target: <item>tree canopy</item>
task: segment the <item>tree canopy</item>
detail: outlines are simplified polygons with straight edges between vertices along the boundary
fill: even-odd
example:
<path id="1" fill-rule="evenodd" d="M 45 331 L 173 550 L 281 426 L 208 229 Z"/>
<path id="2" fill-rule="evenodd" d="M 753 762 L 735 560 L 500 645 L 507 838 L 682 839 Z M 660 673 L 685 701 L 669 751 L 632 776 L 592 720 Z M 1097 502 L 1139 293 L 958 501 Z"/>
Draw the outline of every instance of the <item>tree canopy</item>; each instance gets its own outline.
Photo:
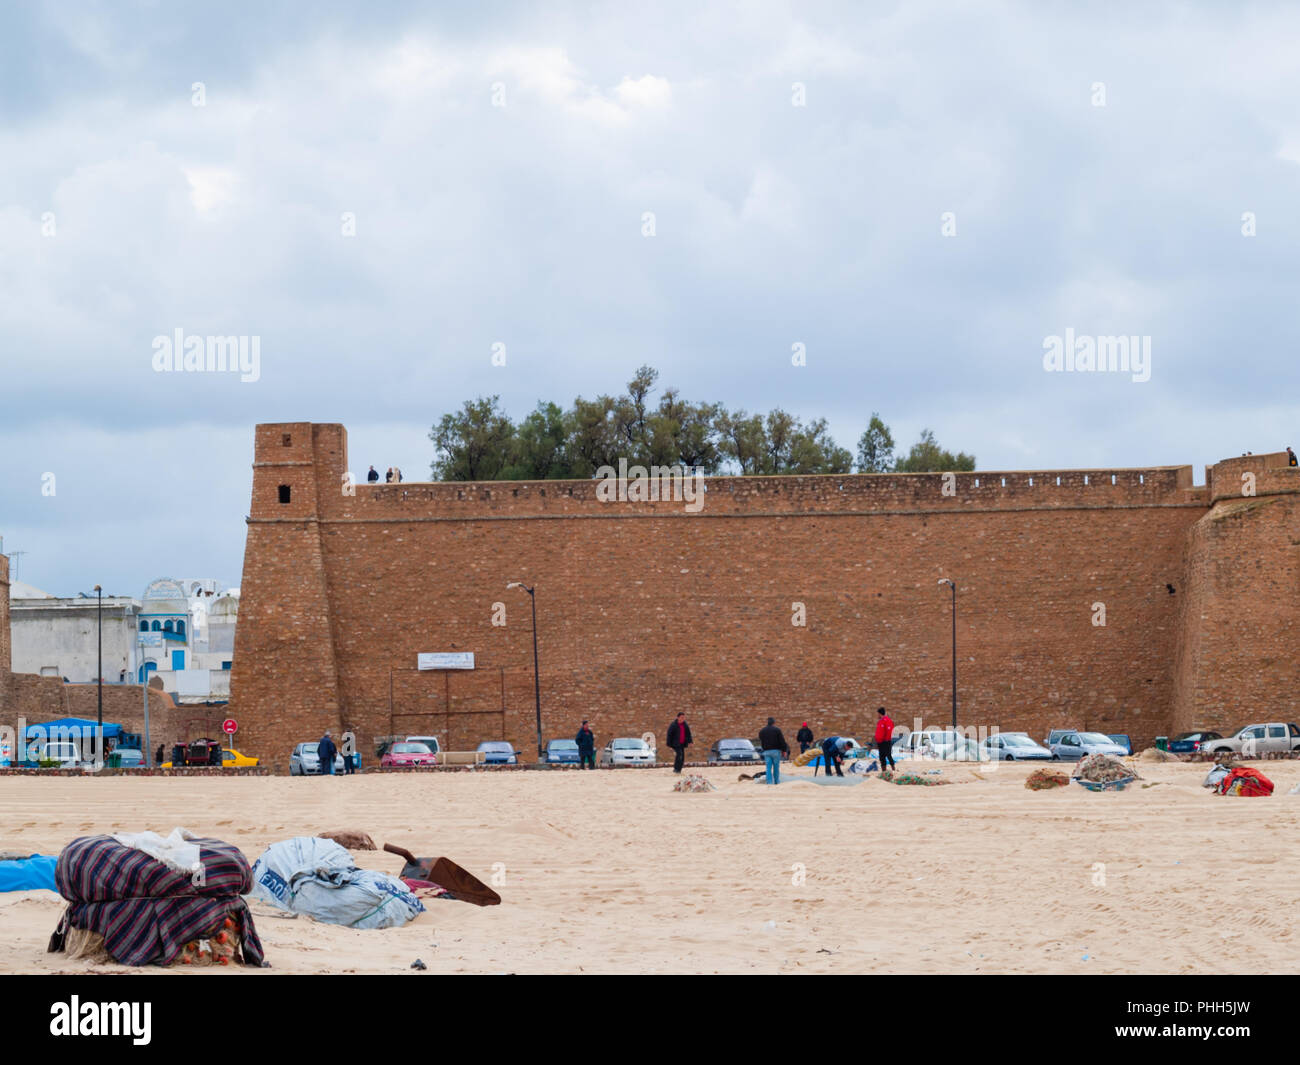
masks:
<path id="1" fill-rule="evenodd" d="M 689 401 L 675 387 L 664 388 L 653 402 L 659 371 L 642 365 L 619 396 L 576 397 L 569 409 L 543 400 L 517 424 L 501 409 L 499 395 L 466 401 L 458 411 L 443 415 L 428 433 L 436 452 L 430 469 L 436 481 L 537 480 L 593 477 L 602 466 L 617 467 L 621 458 L 630 466 L 683 466 L 711 474 L 769 475 L 851 473 L 855 456 L 831 437 L 824 417 L 805 421 L 779 407 L 765 413 L 726 409 L 721 403 Z M 975 469 L 975 456 L 943 450 L 927 428 L 905 457 L 895 458 L 895 438 L 875 411 L 857 445 L 856 470 L 862 473 L 962 471 Z"/>

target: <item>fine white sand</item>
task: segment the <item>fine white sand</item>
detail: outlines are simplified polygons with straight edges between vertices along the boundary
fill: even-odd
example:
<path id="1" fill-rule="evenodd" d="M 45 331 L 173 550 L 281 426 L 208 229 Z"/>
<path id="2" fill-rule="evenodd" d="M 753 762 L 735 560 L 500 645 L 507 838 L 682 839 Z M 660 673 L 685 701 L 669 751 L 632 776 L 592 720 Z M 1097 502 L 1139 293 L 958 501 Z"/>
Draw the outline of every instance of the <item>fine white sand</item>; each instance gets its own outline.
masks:
<path id="1" fill-rule="evenodd" d="M 847 788 L 815 785 L 808 770 L 788 770 L 779 789 L 737 780 L 739 769 L 704 769 L 716 792 L 674 794 L 671 770 L 379 774 L 337 778 L 0 778 L 0 849 L 52 854 L 80 834 L 182 827 L 233 842 L 253 861 L 273 840 L 349 827 L 425 856 L 447 855 L 489 883 L 495 875 L 504 904 L 482 909 L 458 902 L 431 901 L 428 913 L 401 929 L 362 931 L 273 916 L 270 906 L 252 904 L 272 972 L 404 972 L 417 957 L 433 972 L 1300 972 L 1300 938 L 1294 931 L 1300 888 L 1293 851 L 1300 824 L 1300 762 L 1255 763 L 1278 787 L 1270 799 L 1218 798 L 1200 786 L 1206 764 L 1138 764 L 1145 781 L 1122 793 L 1092 794 L 1077 786 L 1041 793 L 1024 789 L 1026 766 L 944 767 L 949 787 L 904 787 L 871 779 Z M 50 891 L 0 894 L 0 972 L 102 971 L 120 969 L 44 952 L 63 902 Z M 357 851 L 357 864 L 397 873 L 403 860 L 383 852 Z M 249 978 L 252 970 L 203 969 L 227 978 Z"/>

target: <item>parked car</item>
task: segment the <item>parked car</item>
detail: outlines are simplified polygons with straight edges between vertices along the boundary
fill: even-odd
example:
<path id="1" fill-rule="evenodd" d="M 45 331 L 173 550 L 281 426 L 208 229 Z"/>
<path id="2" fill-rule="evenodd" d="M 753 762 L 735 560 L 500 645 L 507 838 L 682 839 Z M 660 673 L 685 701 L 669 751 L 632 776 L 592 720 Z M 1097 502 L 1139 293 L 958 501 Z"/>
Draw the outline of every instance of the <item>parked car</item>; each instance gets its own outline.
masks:
<path id="1" fill-rule="evenodd" d="M 1035 761 L 1052 760 L 1053 756 L 1050 750 L 1032 740 L 1028 734 L 1021 732 L 1001 733 L 989 736 L 985 739 L 983 745 L 993 760 L 1004 761 Z"/>
<path id="2" fill-rule="evenodd" d="M 713 765 L 732 762 L 752 762 L 760 760 L 761 756 L 754 743 L 747 739 L 739 738 L 729 738 L 715 741 L 711 747 L 707 759 L 708 763 Z"/>
<path id="3" fill-rule="evenodd" d="M 1058 760 L 1076 761 L 1093 754 L 1104 754 L 1116 757 L 1122 757 L 1127 753 L 1124 748 L 1115 743 L 1104 733 L 1071 731 L 1063 734 L 1057 742 L 1051 745 L 1050 749 L 1053 756 Z"/>
<path id="4" fill-rule="evenodd" d="M 517 764 L 517 757 L 520 752 L 516 751 L 510 743 L 503 741 L 483 741 L 475 749 L 483 754 L 482 763 L 488 765 Z"/>
<path id="5" fill-rule="evenodd" d="M 381 758 L 381 766 L 430 766 L 439 764 L 436 754 L 424 742 L 401 742 L 393 743 Z"/>
<path id="6" fill-rule="evenodd" d="M 1131 737 L 1127 734 L 1109 734 L 1108 738 L 1117 745 L 1123 747 L 1126 755 L 1133 754 Z"/>
<path id="7" fill-rule="evenodd" d="M 232 748 L 221 749 L 221 768 L 248 767 L 259 765 L 259 758 L 248 756 Z M 174 760 L 169 760 L 160 764 L 159 768 L 173 768 Z"/>
<path id="8" fill-rule="evenodd" d="M 1169 740 L 1168 749 L 1171 753 L 1193 753 L 1200 750 L 1202 746 L 1210 741 L 1222 739 L 1222 734 L 1215 731 L 1196 731 L 1180 733 Z"/>
<path id="9" fill-rule="evenodd" d="M 928 728 L 918 732 L 907 732 L 894 744 L 893 751 L 910 757 L 967 760 L 987 760 L 991 756 L 974 741 L 949 729 Z"/>
<path id="10" fill-rule="evenodd" d="M 29 746 L 29 764 L 36 765 L 44 761 L 53 761 L 59 763 L 59 768 L 77 768 L 85 764 L 82 760 L 79 745 L 72 741 L 48 741 L 33 748 Z"/>
<path id="11" fill-rule="evenodd" d="M 548 764 L 577 764 L 580 760 L 579 749 L 576 741 L 569 739 L 553 739 L 547 743 L 545 751 L 544 762 Z"/>
<path id="12" fill-rule="evenodd" d="M 612 740 L 602 749 L 599 760 L 600 765 L 649 765 L 654 763 L 654 753 L 644 740 L 637 738 L 617 738 Z"/>
<path id="13" fill-rule="evenodd" d="M 424 743 L 433 754 L 437 755 L 441 753 L 441 747 L 437 736 L 427 736 L 411 735 L 404 738 L 404 742 L 409 742 Z"/>
<path id="14" fill-rule="evenodd" d="M 1044 746 L 1050 749 L 1055 744 L 1059 742 L 1061 738 L 1067 734 L 1080 731 L 1076 728 L 1063 728 L 1050 730 L 1048 735 L 1044 742 Z"/>
<path id="15" fill-rule="evenodd" d="M 322 771 L 319 763 L 318 746 L 318 741 L 299 743 L 293 750 L 290 760 L 290 775 L 321 775 Z M 339 753 L 334 758 L 334 770 L 335 774 L 344 772 L 343 755 Z"/>
<path id="16" fill-rule="evenodd" d="M 145 760 L 144 753 L 137 748 L 125 748 L 119 747 L 108 753 L 105 765 L 111 768 L 145 768 Z"/>
<path id="17" fill-rule="evenodd" d="M 1273 722 L 1264 724 L 1248 725 L 1232 736 L 1219 738 L 1201 744 L 1200 750 L 1215 753 L 1237 753 L 1246 758 L 1252 758 L 1265 753 L 1295 751 L 1300 751 L 1300 728 L 1294 723 Z"/>

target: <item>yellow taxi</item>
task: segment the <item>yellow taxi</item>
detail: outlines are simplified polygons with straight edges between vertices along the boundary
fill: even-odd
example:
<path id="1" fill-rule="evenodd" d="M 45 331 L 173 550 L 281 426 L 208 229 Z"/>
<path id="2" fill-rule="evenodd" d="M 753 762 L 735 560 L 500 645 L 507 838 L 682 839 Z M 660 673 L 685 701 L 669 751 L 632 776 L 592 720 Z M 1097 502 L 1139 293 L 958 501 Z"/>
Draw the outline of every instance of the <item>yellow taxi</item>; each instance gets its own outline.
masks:
<path id="1" fill-rule="evenodd" d="M 244 755 L 236 749 L 222 749 L 222 768 L 243 767 L 254 767 L 259 765 L 259 758 Z M 160 768 L 173 768 L 171 760 L 161 763 Z"/>

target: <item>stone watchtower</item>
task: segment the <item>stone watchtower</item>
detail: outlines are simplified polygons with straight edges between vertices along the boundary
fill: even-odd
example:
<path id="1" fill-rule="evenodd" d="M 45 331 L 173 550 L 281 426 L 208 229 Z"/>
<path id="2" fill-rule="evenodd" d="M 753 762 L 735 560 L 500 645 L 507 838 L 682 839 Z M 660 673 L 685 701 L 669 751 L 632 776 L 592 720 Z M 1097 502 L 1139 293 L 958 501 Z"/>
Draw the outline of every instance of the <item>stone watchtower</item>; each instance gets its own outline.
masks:
<path id="1" fill-rule="evenodd" d="M 284 772 L 294 744 L 318 739 L 329 728 L 337 739 L 342 730 L 339 684 L 321 523 L 322 509 L 344 492 L 343 471 L 346 453 L 346 433 L 341 425 L 279 423 L 258 425 L 256 430 L 253 484 L 232 671 L 231 713 L 239 722 L 238 742 L 259 753 L 267 765 Z"/>

